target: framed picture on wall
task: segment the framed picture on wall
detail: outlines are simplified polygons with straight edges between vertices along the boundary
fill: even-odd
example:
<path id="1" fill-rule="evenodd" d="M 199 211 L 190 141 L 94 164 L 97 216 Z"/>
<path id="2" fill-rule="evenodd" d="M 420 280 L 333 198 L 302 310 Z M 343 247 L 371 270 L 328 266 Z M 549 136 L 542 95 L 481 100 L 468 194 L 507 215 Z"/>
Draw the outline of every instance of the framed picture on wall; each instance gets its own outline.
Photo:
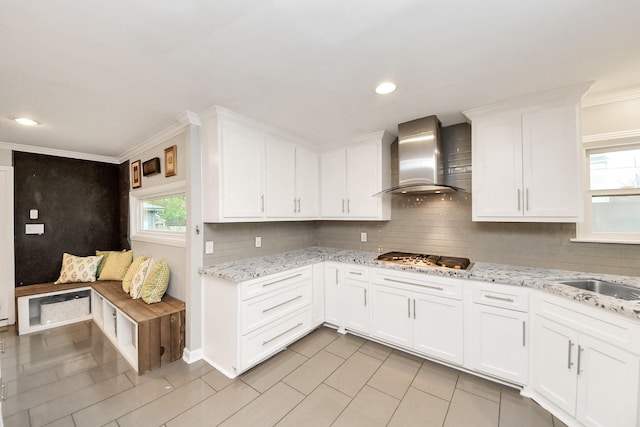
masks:
<path id="1" fill-rule="evenodd" d="M 165 177 L 168 177 L 177 175 L 177 147 L 178 146 L 174 145 L 164 150 L 165 175 Z"/>
<path id="2" fill-rule="evenodd" d="M 138 160 L 136 161 L 131 163 L 131 184 L 132 188 L 137 188 L 141 187 L 141 176 L 142 178 L 141 169 L 141 162 L 142 161 Z"/>

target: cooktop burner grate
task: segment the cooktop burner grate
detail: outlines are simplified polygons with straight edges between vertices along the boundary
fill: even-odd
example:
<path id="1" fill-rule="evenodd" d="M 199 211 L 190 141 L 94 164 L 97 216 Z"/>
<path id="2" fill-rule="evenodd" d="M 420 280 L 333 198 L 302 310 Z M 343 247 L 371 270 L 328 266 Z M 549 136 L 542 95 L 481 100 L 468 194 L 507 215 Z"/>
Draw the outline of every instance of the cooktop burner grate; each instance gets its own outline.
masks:
<path id="1" fill-rule="evenodd" d="M 432 255 L 398 252 L 389 252 L 378 256 L 379 261 L 395 263 L 396 264 L 416 266 L 427 267 L 439 267 L 457 269 L 467 269 L 471 263 L 468 258 L 451 257 L 447 256 Z"/>

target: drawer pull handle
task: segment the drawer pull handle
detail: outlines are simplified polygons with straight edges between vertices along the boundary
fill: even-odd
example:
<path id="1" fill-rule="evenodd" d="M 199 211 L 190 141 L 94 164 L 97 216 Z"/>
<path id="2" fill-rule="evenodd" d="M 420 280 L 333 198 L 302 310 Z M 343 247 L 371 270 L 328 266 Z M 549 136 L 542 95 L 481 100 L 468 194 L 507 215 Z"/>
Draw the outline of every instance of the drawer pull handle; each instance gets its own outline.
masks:
<path id="1" fill-rule="evenodd" d="M 580 345 L 578 345 L 577 364 L 577 375 L 580 375 L 581 371 L 581 354 L 583 350 L 582 346 Z"/>
<path id="2" fill-rule="evenodd" d="M 511 298 L 501 297 L 490 295 L 485 295 L 485 298 L 495 300 L 512 303 L 514 302 L 514 299 Z"/>
<path id="3" fill-rule="evenodd" d="M 362 272 L 350 271 L 349 270 L 349 274 L 361 276 L 362 274 Z"/>
<path id="4" fill-rule="evenodd" d="M 573 363 L 571 360 L 571 355 L 572 351 L 571 351 L 574 344 L 573 344 L 571 340 L 569 340 L 568 343 L 568 359 L 567 368 L 570 370 L 573 364 Z"/>
<path id="5" fill-rule="evenodd" d="M 410 302 L 410 298 L 407 298 L 408 317 L 409 318 L 411 318 L 411 311 Z"/>
<path id="6" fill-rule="evenodd" d="M 298 323 L 298 324 L 287 330 L 283 332 L 268 340 L 262 342 L 263 346 L 273 341 L 290 332 L 304 324 L 301 322 Z"/>
<path id="7" fill-rule="evenodd" d="M 297 274 L 279 279 L 272 282 L 263 284 L 262 287 L 267 287 L 284 281 L 297 277 L 302 276 L 302 273 L 299 273 Z"/>
<path id="8" fill-rule="evenodd" d="M 409 282 L 393 279 L 388 278 L 384 278 L 385 281 L 403 284 L 420 286 L 426 288 L 442 291 L 444 291 L 444 288 L 435 286 L 420 284 Z"/>
<path id="9" fill-rule="evenodd" d="M 414 297 L 413 302 L 413 319 L 416 319 L 416 300 Z"/>
<path id="10" fill-rule="evenodd" d="M 293 298 L 278 304 L 269 308 L 265 309 L 262 310 L 263 313 L 266 313 L 277 308 L 282 306 L 299 299 L 303 297 L 303 295 L 300 295 Z"/>
<path id="11" fill-rule="evenodd" d="M 526 323 L 523 319 L 522 324 L 522 343 L 523 347 L 526 347 L 526 340 L 525 336 L 526 332 Z"/>
<path id="12" fill-rule="evenodd" d="M 367 289 L 365 288 L 363 288 L 364 294 L 364 305 L 366 308 L 367 304 Z"/>

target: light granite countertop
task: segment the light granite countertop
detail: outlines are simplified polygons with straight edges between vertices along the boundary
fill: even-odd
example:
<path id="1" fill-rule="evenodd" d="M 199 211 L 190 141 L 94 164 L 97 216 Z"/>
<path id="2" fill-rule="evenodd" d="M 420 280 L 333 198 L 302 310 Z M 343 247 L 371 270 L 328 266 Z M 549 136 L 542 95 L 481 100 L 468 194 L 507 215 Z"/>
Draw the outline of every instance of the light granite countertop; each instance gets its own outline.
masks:
<path id="1" fill-rule="evenodd" d="M 322 247 L 311 247 L 278 254 L 216 264 L 199 269 L 202 275 L 221 278 L 237 282 L 245 281 L 303 266 L 325 261 L 339 262 L 434 275 L 519 286 L 523 286 L 539 289 L 596 307 L 625 315 L 640 320 L 640 304 L 575 288 L 557 283 L 564 280 L 593 278 L 640 288 L 640 277 L 620 276 L 508 265 L 478 262 L 474 263 L 470 269 L 462 270 L 405 266 L 376 261 L 378 253 Z"/>

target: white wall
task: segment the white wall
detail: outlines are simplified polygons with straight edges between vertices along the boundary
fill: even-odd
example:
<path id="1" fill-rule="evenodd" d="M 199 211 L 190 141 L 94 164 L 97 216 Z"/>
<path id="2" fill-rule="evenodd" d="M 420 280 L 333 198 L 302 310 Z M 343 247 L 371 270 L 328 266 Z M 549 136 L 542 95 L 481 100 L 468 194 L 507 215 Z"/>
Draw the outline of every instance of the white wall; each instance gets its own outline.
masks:
<path id="1" fill-rule="evenodd" d="M 595 135 L 608 133 L 625 131 L 640 130 L 640 97 L 622 100 L 612 102 L 608 102 L 596 105 L 584 107 L 582 113 L 583 135 Z"/>
<path id="2" fill-rule="evenodd" d="M 8 149 L 1 149 L 0 147 L 0 166 L 12 166 L 12 150 Z"/>

